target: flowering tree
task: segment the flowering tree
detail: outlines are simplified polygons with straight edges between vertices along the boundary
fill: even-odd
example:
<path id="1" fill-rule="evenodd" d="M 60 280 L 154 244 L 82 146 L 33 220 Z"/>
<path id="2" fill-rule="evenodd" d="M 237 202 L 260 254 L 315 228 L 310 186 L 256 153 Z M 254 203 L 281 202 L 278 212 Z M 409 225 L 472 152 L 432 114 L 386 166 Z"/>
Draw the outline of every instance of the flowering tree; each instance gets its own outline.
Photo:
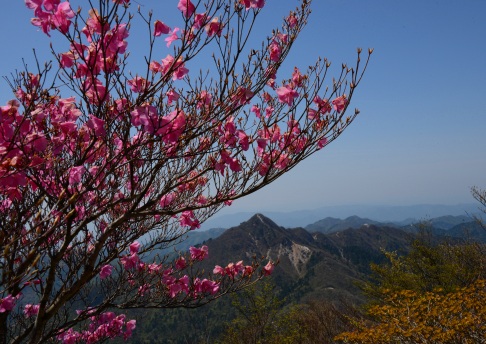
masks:
<path id="1" fill-rule="evenodd" d="M 343 65 L 341 74 L 324 90 L 324 79 L 330 63 L 321 60 L 302 73 L 298 68 L 277 82 L 277 72 L 310 15 L 310 1 L 304 0 L 257 49 L 247 47 L 250 33 L 265 4 L 264 0 L 211 0 L 203 1 L 179 0 L 177 6 L 181 14 L 179 26 L 170 27 L 151 13 L 135 13 L 147 26 L 149 41 L 145 67 L 135 76 L 126 70 L 129 60 L 127 42 L 133 18 L 130 0 L 100 0 L 96 9 L 89 0 L 90 9 L 74 9 L 68 0 L 25 0 L 26 6 L 33 11 L 32 24 L 48 35 L 57 34 L 67 42 L 65 51 L 52 51 L 55 61 L 33 71 L 27 69 L 8 80 L 16 98 L 0 108 L 0 280 L 0 343 L 19 342 L 39 343 L 54 339 L 65 343 L 92 342 L 120 336 L 128 338 L 136 324 L 116 310 L 143 307 L 196 307 L 229 292 L 239 290 L 272 271 L 271 261 L 262 268 L 257 262 L 228 264 L 204 275 L 197 264 L 207 256 L 207 247 L 196 248 L 172 262 L 152 254 L 155 250 L 173 245 L 224 206 L 269 184 L 304 159 L 337 138 L 359 112 L 344 116 L 368 60 L 360 70 L 359 49 L 357 64 L 353 69 Z M 188 70 L 198 54 L 213 52 L 214 69 L 192 73 Z M 157 56 L 159 45 L 167 45 L 169 54 Z"/>

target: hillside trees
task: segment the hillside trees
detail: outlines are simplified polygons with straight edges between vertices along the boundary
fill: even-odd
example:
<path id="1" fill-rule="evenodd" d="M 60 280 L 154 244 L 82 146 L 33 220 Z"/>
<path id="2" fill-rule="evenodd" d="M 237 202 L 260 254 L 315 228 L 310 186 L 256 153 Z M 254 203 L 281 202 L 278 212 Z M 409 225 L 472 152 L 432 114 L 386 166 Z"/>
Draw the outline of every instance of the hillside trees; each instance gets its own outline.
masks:
<path id="1" fill-rule="evenodd" d="M 307 157 L 336 139 L 359 113 L 345 114 L 365 67 L 360 60 L 360 50 L 355 68 L 343 65 L 340 75 L 324 88 L 330 62 L 322 60 L 305 70 L 278 71 L 308 19 L 311 1 L 303 0 L 259 46 L 249 48 L 250 34 L 265 4 L 265 0 L 239 0 L 177 1 L 180 18 L 155 18 L 153 13 L 135 12 L 130 0 L 107 0 L 80 2 L 90 8 L 75 9 L 74 1 L 46 0 L 25 0 L 26 6 L 33 11 L 32 23 L 41 31 L 58 39 L 52 46 L 54 62 L 38 63 L 34 71 L 29 66 L 8 80 L 16 98 L 0 108 L 0 294 L 0 343 L 40 343 L 55 339 L 64 343 L 93 342 L 119 336 L 128 338 L 137 324 L 116 310 L 132 308 L 196 307 L 222 295 L 245 287 L 273 270 L 271 261 L 260 269 L 257 262 L 231 263 L 206 274 L 197 267 L 207 254 L 206 247 L 194 248 L 174 262 L 165 261 L 163 257 L 147 258 L 154 250 L 170 246 L 226 205 L 269 184 Z M 135 16 L 146 24 L 148 45 L 143 66 L 137 65 L 135 74 L 131 74 L 128 39 Z M 200 55 L 215 56 L 208 70 L 194 70 Z"/>
<path id="2" fill-rule="evenodd" d="M 376 305 L 369 309 L 368 314 L 373 318 L 375 322 L 363 321 L 358 325 L 358 330 L 351 332 L 343 332 L 334 339 L 344 343 L 451 343 L 483 343 L 486 336 L 486 283 L 484 279 L 479 279 L 470 285 L 450 292 L 445 292 L 441 289 L 437 289 L 431 292 L 420 293 L 412 290 L 401 290 L 397 292 L 385 291 L 384 304 Z"/>
<path id="3" fill-rule="evenodd" d="M 356 321 L 357 329 L 351 332 L 345 332 L 337 336 L 336 340 L 347 343 L 482 343 L 486 335 L 486 260 L 484 244 L 472 242 L 458 243 L 428 241 L 423 239 L 414 242 L 408 255 L 399 257 L 392 253 L 387 253 L 388 264 L 373 266 L 375 281 L 368 284 L 365 289 L 373 298 L 371 305 L 367 312 L 370 318 Z"/>
<path id="4" fill-rule="evenodd" d="M 271 279 L 266 281 L 250 288 L 234 296 L 233 306 L 239 311 L 237 317 L 226 324 L 226 329 L 219 339 L 219 343 L 238 344 L 244 344 L 299 343 L 303 344 L 320 343 L 334 343 L 334 337 L 342 332 L 354 329 L 352 319 L 361 317 L 358 309 L 342 299 L 332 302 L 321 300 L 315 300 L 300 304 L 288 304 L 284 306 L 286 302 L 280 298 L 280 294 L 272 284 Z"/>

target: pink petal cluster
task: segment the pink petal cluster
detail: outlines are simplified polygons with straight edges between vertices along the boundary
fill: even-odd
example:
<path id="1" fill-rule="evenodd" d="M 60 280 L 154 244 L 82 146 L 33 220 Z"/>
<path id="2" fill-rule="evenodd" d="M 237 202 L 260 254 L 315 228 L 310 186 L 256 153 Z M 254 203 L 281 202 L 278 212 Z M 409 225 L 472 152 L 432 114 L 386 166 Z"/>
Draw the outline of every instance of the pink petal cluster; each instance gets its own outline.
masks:
<path id="1" fill-rule="evenodd" d="M 278 97 L 279 101 L 288 105 L 288 106 L 292 106 L 293 103 L 295 98 L 299 96 L 298 92 L 293 89 L 288 85 L 281 87 L 276 90 Z"/>
<path id="2" fill-rule="evenodd" d="M 199 220 L 196 219 L 194 214 L 193 211 L 183 211 L 179 218 L 179 222 L 181 226 L 186 227 L 190 227 L 190 231 L 195 229 L 200 228 L 200 224 Z"/>
<path id="3" fill-rule="evenodd" d="M 40 305 L 26 304 L 23 311 L 25 316 L 26 317 L 28 318 L 37 315 L 39 311 Z"/>
<path id="4" fill-rule="evenodd" d="M 150 82 L 142 77 L 137 76 L 131 80 L 128 80 L 127 83 L 131 90 L 135 93 L 142 93 L 150 86 Z"/>
<path id="5" fill-rule="evenodd" d="M 200 294 L 208 294 L 215 295 L 219 290 L 220 286 L 217 282 L 206 279 L 202 279 L 196 278 L 193 283 L 194 285 L 194 296 L 198 296 Z"/>
<path id="6" fill-rule="evenodd" d="M 240 0 L 240 3 L 245 6 L 246 10 L 248 10 L 251 8 L 263 8 L 265 4 L 265 0 Z"/>
<path id="7" fill-rule="evenodd" d="M 156 37 L 157 37 L 163 34 L 168 34 L 170 30 L 170 27 L 158 20 L 156 20 L 154 24 L 154 31 L 153 35 Z"/>
<path id="8" fill-rule="evenodd" d="M 170 72 L 173 80 L 179 80 L 183 78 L 189 71 L 186 67 L 181 57 L 176 62 L 173 56 L 169 54 L 166 58 L 165 58 L 159 63 L 153 60 L 150 64 L 150 70 L 155 73 L 160 73 L 164 75 Z"/>
<path id="9" fill-rule="evenodd" d="M 270 53 L 270 60 L 274 62 L 278 62 L 280 59 L 282 51 L 281 47 L 279 43 L 275 41 L 273 41 L 269 46 L 268 48 Z"/>
<path id="10" fill-rule="evenodd" d="M 212 19 L 211 22 L 206 25 L 205 28 L 206 31 L 208 36 L 210 37 L 215 35 L 219 37 L 221 36 L 223 27 L 222 23 L 220 23 L 217 17 L 216 17 Z"/>
<path id="11" fill-rule="evenodd" d="M 75 14 L 72 10 L 68 0 L 62 3 L 58 0 L 57 1 L 49 0 L 25 0 L 25 3 L 28 8 L 34 10 L 34 14 L 36 17 L 31 20 L 32 24 L 42 29 L 43 32 L 49 35 L 50 28 L 55 28 L 64 34 L 68 32 L 71 23 L 71 19 L 75 17 Z"/>
<path id="12" fill-rule="evenodd" d="M 199 248 L 193 247 L 191 245 L 190 249 L 191 259 L 195 261 L 201 261 L 205 259 L 208 255 L 208 247 L 205 245 L 203 245 L 203 246 Z"/>
<path id="13" fill-rule="evenodd" d="M 181 30 L 177 27 L 176 26 L 167 38 L 165 38 L 167 48 L 168 46 L 169 48 L 172 43 L 173 42 L 179 39 L 178 35 L 177 37 L 177 32 Z"/>
<path id="14" fill-rule="evenodd" d="M 251 266 L 247 265 L 243 265 L 243 261 L 240 261 L 235 264 L 236 263 L 230 263 L 224 268 L 218 265 L 217 264 L 213 270 L 213 274 L 218 274 L 224 276 L 228 276 L 232 278 L 233 279 L 240 273 L 242 273 L 242 276 L 250 276 L 254 273 L 254 268 Z"/>
<path id="15" fill-rule="evenodd" d="M 64 344 L 74 344 L 79 342 L 94 343 L 117 337 L 121 337 L 126 340 L 132 335 L 133 331 L 136 327 L 136 320 L 131 320 L 127 321 L 125 314 L 117 315 L 112 312 L 106 312 L 96 316 L 90 317 L 90 323 L 87 330 L 80 332 L 76 331 L 71 328 L 61 333 L 56 338 Z M 82 313 L 79 310 L 78 313 Z"/>
<path id="16" fill-rule="evenodd" d="M 193 15 L 195 11 L 195 7 L 193 3 L 189 0 L 179 0 L 179 2 L 177 8 L 181 11 L 185 18 L 189 18 Z"/>
<path id="17" fill-rule="evenodd" d="M 101 279 L 105 279 L 111 275 L 113 270 L 113 266 L 109 265 L 104 265 L 101 269 L 99 274 Z"/>
<path id="18" fill-rule="evenodd" d="M 273 271 L 275 266 L 270 260 L 263 269 L 264 276 L 265 275 L 270 275 Z"/>
<path id="19" fill-rule="evenodd" d="M 339 113 L 343 111 L 345 108 L 348 102 L 347 99 L 345 95 L 342 95 L 342 96 L 335 98 L 332 102 L 334 109 L 335 110 Z"/>
<path id="20" fill-rule="evenodd" d="M 14 307 L 16 298 L 10 294 L 5 297 L 1 299 L 0 300 L 0 313 L 4 313 L 8 311 L 11 311 L 13 308 Z"/>

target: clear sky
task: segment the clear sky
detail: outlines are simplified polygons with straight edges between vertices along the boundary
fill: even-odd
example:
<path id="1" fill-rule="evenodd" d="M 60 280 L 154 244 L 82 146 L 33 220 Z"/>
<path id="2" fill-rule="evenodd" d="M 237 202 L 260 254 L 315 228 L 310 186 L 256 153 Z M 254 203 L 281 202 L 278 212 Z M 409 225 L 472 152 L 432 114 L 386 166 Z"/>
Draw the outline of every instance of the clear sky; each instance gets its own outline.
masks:
<path id="1" fill-rule="evenodd" d="M 336 74 L 342 62 L 353 63 L 357 47 L 375 48 L 370 66 L 353 99 L 352 106 L 360 109 L 362 113 L 340 138 L 265 189 L 237 202 L 225 212 L 275 210 L 293 210 L 317 208 L 322 206 L 356 204 L 379 205 L 442 204 L 471 203 L 470 186 L 486 187 L 486 0 L 365 0 L 313 0 L 313 11 L 308 24 L 285 65 L 291 72 L 294 65 L 304 68 L 314 62 L 318 55 L 332 60 Z M 2 3 L 3 16 L 0 25 L 1 62 L 0 75 L 8 75 L 17 68 L 22 68 L 22 57 L 32 64 L 32 48 L 36 47 L 40 60 L 48 60 L 49 40 L 28 22 L 32 15 L 21 0 L 9 0 Z M 271 27 L 279 25 L 281 17 L 297 4 L 297 0 L 268 0 L 264 20 L 257 30 L 266 35 Z M 157 17 L 170 24 L 178 0 L 138 0 L 146 11 L 153 8 Z M 0 103 L 11 98 L 7 84 L 2 80 L 0 84 Z M 132 33 L 131 49 L 143 51 L 143 39 L 135 39 Z"/>

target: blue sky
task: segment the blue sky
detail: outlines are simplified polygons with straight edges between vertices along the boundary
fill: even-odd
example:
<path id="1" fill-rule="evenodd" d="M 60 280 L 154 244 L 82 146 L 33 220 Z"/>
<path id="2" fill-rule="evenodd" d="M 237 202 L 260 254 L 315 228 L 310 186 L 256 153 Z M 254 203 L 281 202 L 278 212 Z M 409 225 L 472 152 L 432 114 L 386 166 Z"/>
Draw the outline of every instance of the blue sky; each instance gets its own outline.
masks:
<path id="1" fill-rule="evenodd" d="M 380 205 L 439 204 L 471 203 L 470 186 L 486 187 L 486 19 L 486 2 L 482 0 L 412 0 L 408 1 L 388 0 L 314 0 L 310 20 L 284 67 L 290 72 L 294 66 L 307 67 L 319 56 L 326 57 L 334 63 L 332 72 L 337 73 L 342 62 L 354 63 L 356 47 L 375 48 L 370 66 L 353 99 L 352 106 L 360 108 L 361 114 L 340 138 L 267 188 L 237 202 L 225 212 L 274 210 L 293 210 L 317 208 L 322 206 L 354 204 Z M 29 24 L 31 13 L 20 0 L 11 0 L 2 4 L 3 15 L 0 24 L 0 43 L 2 47 L 0 75 L 4 76 L 22 67 L 21 57 L 32 63 L 32 48 L 36 48 L 41 61 L 49 58 L 49 39 Z M 263 22 L 257 27 L 258 35 L 269 34 L 271 27 L 278 25 L 282 16 L 298 4 L 296 0 L 268 0 Z M 153 8 L 157 17 L 171 25 L 177 0 L 138 0 L 145 10 Z M 7 84 L 2 80 L 0 84 L 0 102 L 4 103 L 10 96 Z M 143 38 L 130 41 L 132 50 L 143 51 Z"/>

